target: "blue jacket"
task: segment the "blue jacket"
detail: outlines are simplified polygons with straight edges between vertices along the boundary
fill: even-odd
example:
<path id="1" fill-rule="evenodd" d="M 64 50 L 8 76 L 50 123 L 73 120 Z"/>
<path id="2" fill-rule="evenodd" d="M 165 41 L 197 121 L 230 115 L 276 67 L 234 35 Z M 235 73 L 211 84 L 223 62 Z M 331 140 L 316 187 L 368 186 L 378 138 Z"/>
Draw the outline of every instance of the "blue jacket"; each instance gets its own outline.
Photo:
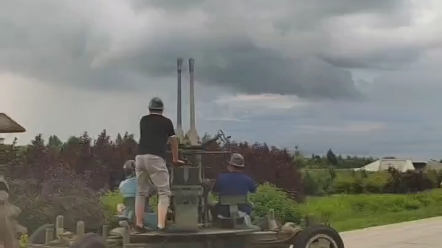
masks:
<path id="1" fill-rule="evenodd" d="M 256 186 L 253 180 L 248 176 L 244 174 L 236 172 L 229 172 L 231 173 L 220 174 L 217 179 L 213 187 L 212 191 L 219 195 L 248 195 L 248 193 L 256 193 Z M 248 203 L 243 205 L 239 205 L 238 208 L 240 211 L 244 212 L 249 215 L 250 215 L 252 211 L 252 207 Z M 219 206 L 217 210 L 220 215 L 226 216 L 230 216 L 229 210 L 227 206 Z"/>
<path id="2" fill-rule="evenodd" d="M 137 178 L 135 177 L 130 177 L 132 178 L 128 178 L 122 181 L 119 186 L 120 194 L 121 192 L 124 198 L 131 197 L 136 197 L 137 191 Z"/>

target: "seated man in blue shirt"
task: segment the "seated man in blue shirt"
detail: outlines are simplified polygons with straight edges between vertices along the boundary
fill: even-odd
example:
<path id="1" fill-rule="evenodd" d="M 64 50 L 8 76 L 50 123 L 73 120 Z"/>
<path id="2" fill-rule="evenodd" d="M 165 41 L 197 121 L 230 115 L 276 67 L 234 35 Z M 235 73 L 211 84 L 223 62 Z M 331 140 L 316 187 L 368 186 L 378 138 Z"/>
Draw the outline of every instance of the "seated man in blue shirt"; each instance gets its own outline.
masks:
<path id="1" fill-rule="evenodd" d="M 240 195 L 248 195 L 248 193 L 256 193 L 256 187 L 254 181 L 248 176 L 242 173 L 245 167 L 244 163 L 244 159 L 242 155 L 238 153 L 234 153 L 231 157 L 228 167 L 228 173 L 222 174 L 219 175 L 212 189 L 212 193 L 219 195 L 235 196 Z M 219 215 L 226 217 L 230 217 L 230 212 L 228 206 L 222 206 L 216 203 L 215 207 L 211 207 L 211 212 L 212 218 L 216 218 Z M 252 206 L 249 204 L 243 204 L 238 206 L 238 210 L 246 215 L 250 215 L 252 211 Z"/>
<path id="2" fill-rule="evenodd" d="M 121 182 L 119 186 L 120 193 L 122 194 L 124 198 L 135 197 L 136 197 L 137 189 L 137 179 L 135 175 L 135 161 L 133 160 L 127 160 L 123 166 L 123 170 L 125 174 L 126 179 Z"/>

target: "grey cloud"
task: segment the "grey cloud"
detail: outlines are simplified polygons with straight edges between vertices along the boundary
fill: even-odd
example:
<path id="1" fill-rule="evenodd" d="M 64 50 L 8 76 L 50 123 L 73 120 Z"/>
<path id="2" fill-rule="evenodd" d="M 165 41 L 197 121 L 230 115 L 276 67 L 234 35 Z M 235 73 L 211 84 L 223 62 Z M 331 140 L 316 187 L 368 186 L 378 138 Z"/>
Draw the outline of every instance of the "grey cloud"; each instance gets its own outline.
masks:
<path id="1" fill-rule="evenodd" d="M 344 101 L 315 100 L 310 106 L 274 111 L 264 110 L 250 114 L 245 107 L 242 112 L 234 108 L 230 113 L 226 106 L 216 106 L 211 101 L 222 91 L 222 87 L 209 87 L 198 85 L 197 110 L 197 127 L 200 134 L 214 133 L 219 127 L 237 140 L 266 142 L 271 145 L 293 149 L 298 144 L 303 152 L 324 153 L 330 148 L 337 153 L 357 155 L 386 156 L 398 156 L 427 159 L 429 158 L 440 159 L 442 132 L 442 120 L 438 114 L 441 75 L 438 71 L 424 70 L 420 72 L 413 71 L 389 73 L 371 83 L 371 87 L 367 92 L 367 96 L 370 101 L 349 103 Z M 12 99 L 16 104 L 7 105 L 6 111 L 28 128 L 25 144 L 34 135 L 40 132 L 47 135 L 56 134 L 63 138 L 88 130 L 95 137 L 105 127 L 112 135 L 128 130 L 137 134 L 137 120 L 146 110 L 147 99 L 158 93 L 166 103 L 167 116 L 175 117 L 174 100 L 175 92 L 168 87 L 163 86 L 140 92 L 133 92 L 129 94 L 111 93 L 98 94 L 93 92 L 62 90 L 47 91 L 39 87 L 31 92 L 20 93 L 18 88 L 15 97 L 20 95 L 22 99 L 14 98 L 14 89 Z M 385 123 L 385 128 L 371 132 L 346 132 L 343 127 L 350 122 L 363 123 Z M 232 119 L 244 119 L 244 122 L 207 120 L 203 117 L 225 117 Z M 173 81 L 174 77 L 156 81 L 160 85 L 165 85 L 168 80 Z M 184 123 L 188 127 L 188 113 L 184 113 Z M 57 118 L 41 118 L 41 116 L 57 116 Z M 188 109 L 187 101 L 184 105 L 184 112 Z M 12 86 L 6 83 L 6 89 Z M 164 91 L 160 95 L 158 88 Z M 46 98 L 41 101 L 42 94 Z M 119 117 L 115 120 L 116 112 Z"/>
<path id="2" fill-rule="evenodd" d="M 337 54 L 332 55 L 330 54 L 318 56 L 323 60 L 333 65 L 338 67 L 349 68 L 369 68 L 381 70 L 395 70 L 413 63 L 416 62 L 425 51 L 426 50 L 422 48 L 416 48 L 412 47 L 408 48 L 397 49 L 399 48 L 386 49 L 365 55 L 366 56 L 353 56 L 349 57 L 345 56 L 340 56 Z"/>
<path id="3" fill-rule="evenodd" d="M 283 26 L 286 31 L 290 30 L 295 32 L 300 30 L 304 30 L 306 27 L 311 28 L 323 22 L 327 22 L 329 18 L 343 15 L 347 15 L 365 13 L 374 13 L 383 16 L 390 17 L 400 11 L 404 6 L 404 1 L 398 0 L 388 0 L 384 1 L 380 0 L 372 1 L 362 1 L 340 0 L 328 1 L 314 0 L 312 1 L 284 1 L 287 5 L 287 10 L 284 15 L 279 16 L 276 22 L 275 22 L 277 26 Z"/>
<path id="4" fill-rule="evenodd" d="M 382 71 L 402 70 L 414 65 L 427 52 L 427 48 L 423 47 L 417 48 L 406 48 L 401 50 L 384 48 L 381 50 L 367 54 L 350 56 L 333 53 L 323 54 L 318 55 L 318 57 L 329 64 L 339 68 L 356 69 L 372 69 Z"/>
<path id="5" fill-rule="evenodd" d="M 196 59 L 197 80 L 208 85 L 220 85 L 246 93 L 270 93 L 291 94 L 306 98 L 329 98 L 333 99 L 346 98 L 356 99 L 362 97 L 356 88 L 349 72 L 335 67 L 325 59 L 318 59 L 315 53 L 307 52 L 299 56 L 286 52 L 278 46 L 260 45 L 255 39 L 261 25 L 251 26 L 269 3 L 260 1 L 252 5 L 241 1 L 235 2 L 206 1 L 200 8 L 199 1 L 183 1 L 174 5 L 169 1 L 151 1 L 146 3 L 167 9 L 164 14 L 174 16 L 175 20 L 179 20 L 180 12 L 167 12 L 171 8 L 183 8 L 204 9 L 208 15 L 206 22 L 213 29 L 211 33 L 188 30 L 174 31 L 175 23 L 158 23 L 158 30 L 164 30 L 148 37 L 142 34 L 147 30 L 138 29 L 139 34 L 132 34 L 134 38 L 126 43 L 125 51 L 98 67 L 91 66 L 98 57 L 107 52 L 112 52 L 112 30 L 104 30 L 94 18 L 100 6 L 90 3 L 81 8 L 78 2 L 75 11 L 69 10 L 71 6 L 63 2 L 46 0 L 37 6 L 23 1 L 3 2 L 2 20 L 0 19 L 0 37 L 8 37 L 0 42 L 0 70 L 11 71 L 46 81 L 97 90 L 123 90 L 132 91 L 141 89 L 156 77 L 174 76 L 176 56 L 192 57 Z M 386 1 L 371 3 L 351 4 L 347 1 L 334 1 L 325 3 L 297 1 L 295 11 L 310 10 L 321 17 L 365 11 L 394 11 L 396 1 Z M 294 3 L 287 1 L 281 1 L 269 10 L 273 16 L 291 7 Z M 229 14 L 229 6 L 239 6 L 250 11 L 244 13 L 244 19 Z M 293 42 L 294 50 L 315 51 L 307 46 L 316 42 Z M 23 14 L 24 9 L 35 7 L 32 13 Z M 249 29 L 253 32 L 256 27 L 256 33 L 249 35 L 245 32 Z M 266 30 L 272 33 L 267 35 L 276 35 L 276 30 Z M 55 15 L 44 14 L 48 12 Z M 317 39 L 321 40 L 320 34 Z"/>
<path id="6" fill-rule="evenodd" d="M 144 8 L 148 7 L 163 8 L 168 10 L 172 10 L 181 11 L 204 4 L 206 0 L 156 0 L 131 0 L 132 5 L 136 8 Z"/>
<path id="7" fill-rule="evenodd" d="M 175 72 L 175 64 L 176 54 L 181 54 L 185 57 L 193 56 L 196 60 L 195 65 L 197 80 L 203 83 L 229 87 L 245 93 L 257 94 L 262 93 L 291 94 L 306 98 L 358 98 L 362 95 L 355 89 L 354 83 L 349 72 L 335 68 L 327 63 L 313 57 L 295 58 L 288 58 L 276 51 L 255 46 L 252 42 L 244 39 L 216 43 L 216 39 L 196 42 L 184 39 L 174 39 L 170 41 L 157 42 L 160 46 L 149 48 L 133 57 L 125 58 L 124 64 L 131 64 L 130 68 L 136 68 L 147 75 L 162 76 L 168 76 Z M 176 48 L 171 50 L 169 47 Z"/>
<path id="8" fill-rule="evenodd" d="M 271 9 L 276 7 L 285 6 L 284 9 L 294 16 L 299 13 L 310 14 L 309 19 L 317 20 L 321 18 L 347 14 L 362 13 L 369 13 L 373 12 L 380 13 L 389 13 L 394 12 L 403 6 L 405 2 L 400 0 L 385 0 L 363 1 L 341 0 L 326 1 L 318 0 L 305 1 L 299 0 L 292 1 L 290 0 L 274 0 L 271 3 L 265 0 L 255 0 L 251 6 L 248 2 L 229 0 L 225 0 L 222 5 L 248 9 L 253 12 L 254 10 Z M 183 11 L 189 8 L 201 6 L 208 8 L 216 6 L 219 6 L 219 1 L 213 0 L 148 0 L 144 1 L 138 0 L 132 0 L 133 4 L 138 7 L 151 7 L 162 8 L 168 10 L 175 9 L 173 10 L 179 9 Z M 299 19 L 304 19 L 305 16 L 300 16 Z"/>

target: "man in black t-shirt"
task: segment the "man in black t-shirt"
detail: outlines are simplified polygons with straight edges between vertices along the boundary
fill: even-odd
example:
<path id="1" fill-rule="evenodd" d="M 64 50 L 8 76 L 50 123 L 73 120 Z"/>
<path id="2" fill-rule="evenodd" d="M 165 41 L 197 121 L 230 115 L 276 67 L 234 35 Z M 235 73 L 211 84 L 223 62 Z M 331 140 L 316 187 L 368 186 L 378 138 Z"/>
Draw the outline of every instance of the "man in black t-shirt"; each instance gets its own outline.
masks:
<path id="1" fill-rule="evenodd" d="M 138 150 L 138 154 L 136 157 L 136 175 L 138 179 L 138 189 L 135 208 L 136 216 L 136 224 L 134 229 L 138 232 L 144 232 L 143 222 L 144 210 L 146 198 L 150 197 L 151 187 L 156 187 L 159 196 L 158 203 L 158 229 L 165 230 L 166 217 L 169 205 L 170 191 L 169 173 L 165 161 L 166 158 L 167 144 L 170 143 L 174 165 L 182 164 L 184 162 L 178 159 L 178 140 L 175 133 L 172 121 L 168 118 L 162 115 L 164 107 L 162 100 L 156 97 L 149 102 L 149 110 L 150 114 L 142 117 L 140 121 L 140 138 Z"/>

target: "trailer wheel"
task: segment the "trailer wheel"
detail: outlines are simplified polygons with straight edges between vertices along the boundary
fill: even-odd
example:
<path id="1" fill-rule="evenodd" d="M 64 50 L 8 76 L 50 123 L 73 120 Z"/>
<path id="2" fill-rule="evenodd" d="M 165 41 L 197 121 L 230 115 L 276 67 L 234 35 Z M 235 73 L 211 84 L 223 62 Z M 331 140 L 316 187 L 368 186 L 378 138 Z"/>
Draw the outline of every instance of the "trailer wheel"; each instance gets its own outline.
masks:
<path id="1" fill-rule="evenodd" d="M 296 235 L 294 239 L 292 248 L 345 248 L 343 241 L 341 237 L 337 231 L 332 228 L 328 226 L 322 225 L 317 225 L 308 227 L 301 231 Z"/>

